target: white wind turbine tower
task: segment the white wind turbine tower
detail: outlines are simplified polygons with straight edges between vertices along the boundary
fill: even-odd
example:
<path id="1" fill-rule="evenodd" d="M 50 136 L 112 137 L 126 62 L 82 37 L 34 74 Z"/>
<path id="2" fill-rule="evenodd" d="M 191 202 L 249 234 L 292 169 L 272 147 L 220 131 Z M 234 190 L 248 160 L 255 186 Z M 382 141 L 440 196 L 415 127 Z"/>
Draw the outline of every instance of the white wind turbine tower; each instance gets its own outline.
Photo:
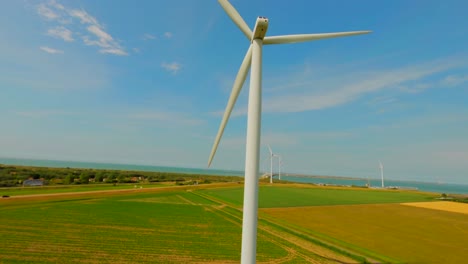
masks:
<path id="1" fill-rule="evenodd" d="M 273 162 L 274 158 L 278 158 L 278 179 L 281 180 L 281 167 L 282 163 L 281 159 L 281 155 L 280 155 L 273 153 L 271 147 L 268 145 L 269 150 L 270 154 L 270 161 L 271 159 L 270 166 L 270 172 L 271 178 L 270 183 L 272 183 L 273 173 Z"/>
<path id="2" fill-rule="evenodd" d="M 231 94 L 226 107 L 208 162 L 209 167 L 215 154 L 220 140 L 235 103 L 248 73 L 249 68 L 251 68 L 249 97 L 248 107 L 246 151 L 245 164 L 245 173 L 242 240 L 241 263 L 255 263 L 256 257 L 257 221 L 258 211 L 258 187 L 259 165 L 260 139 L 261 117 L 261 93 L 262 71 L 262 48 L 264 44 L 281 44 L 303 42 L 338 37 L 357 35 L 369 33 L 371 31 L 362 31 L 331 33 L 311 34 L 288 35 L 265 37 L 268 26 L 268 19 L 265 17 L 258 17 L 255 24 L 253 32 L 232 5 L 226 0 L 218 0 L 218 1 L 227 14 L 240 29 L 247 38 L 250 44 L 236 77 Z"/>
<path id="3" fill-rule="evenodd" d="M 278 163 L 278 177 L 279 175 L 278 179 L 281 180 L 281 166 L 282 164 L 281 155 L 276 155 L 276 158 L 277 156 L 279 160 Z"/>
<path id="4" fill-rule="evenodd" d="M 379 165 L 381 174 L 381 180 L 382 188 L 384 188 L 384 167 L 381 161 L 379 161 Z"/>
<path id="5" fill-rule="evenodd" d="M 269 150 L 270 166 L 270 183 L 273 183 L 273 160 L 276 155 L 273 153 L 271 148 L 270 145 L 267 145 Z"/>

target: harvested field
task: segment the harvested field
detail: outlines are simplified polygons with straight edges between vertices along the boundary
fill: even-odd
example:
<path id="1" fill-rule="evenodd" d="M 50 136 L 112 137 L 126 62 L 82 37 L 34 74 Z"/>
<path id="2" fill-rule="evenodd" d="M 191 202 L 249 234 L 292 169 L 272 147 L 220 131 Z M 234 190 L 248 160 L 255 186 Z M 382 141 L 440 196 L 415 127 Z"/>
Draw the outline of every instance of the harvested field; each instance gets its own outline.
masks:
<path id="1" fill-rule="evenodd" d="M 402 203 L 402 205 L 412 206 L 417 207 L 430 209 L 439 210 L 450 212 L 460 213 L 464 214 L 468 214 L 468 204 L 464 203 L 451 202 L 447 201 L 440 201 L 438 202 L 428 202 L 406 203 Z"/>
<path id="2" fill-rule="evenodd" d="M 357 250 L 370 250 L 377 253 L 395 258 L 397 262 L 406 263 L 464 263 L 468 257 L 466 246 L 468 242 L 468 216 L 463 214 L 396 204 L 371 204 L 369 205 L 322 206 L 294 208 L 277 208 L 261 209 L 262 212 L 286 224 L 291 224 L 303 230 L 341 246 Z"/>

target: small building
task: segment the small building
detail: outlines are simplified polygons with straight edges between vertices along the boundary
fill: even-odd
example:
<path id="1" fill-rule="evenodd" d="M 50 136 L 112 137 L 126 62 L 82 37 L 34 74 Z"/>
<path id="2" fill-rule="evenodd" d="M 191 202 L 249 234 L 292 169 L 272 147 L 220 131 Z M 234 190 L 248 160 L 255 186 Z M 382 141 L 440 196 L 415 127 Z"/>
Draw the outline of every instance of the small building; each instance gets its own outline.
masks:
<path id="1" fill-rule="evenodd" d="M 23 186 L 43 186 L 44 184 L 43 180 L 39 179 L 28 179 L 23 182 Z"/>

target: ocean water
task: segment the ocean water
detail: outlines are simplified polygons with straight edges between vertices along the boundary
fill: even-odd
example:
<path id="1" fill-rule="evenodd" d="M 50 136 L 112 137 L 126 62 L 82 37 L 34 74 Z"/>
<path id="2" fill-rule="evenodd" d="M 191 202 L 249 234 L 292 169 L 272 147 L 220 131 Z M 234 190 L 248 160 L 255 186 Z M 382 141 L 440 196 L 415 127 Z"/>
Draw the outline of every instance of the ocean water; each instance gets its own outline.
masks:
<path id="1" fill-rule="evenodd" d="M 117 170 L 150 171 L 157 171 L 179 173 L 216 175 L 227 176 L 244 176 L 244 171 L 191 168 L 157 166 L 124 164 L 102 163 L 67 161 L 27 159 L 5 158 L 0 158 L 0 164 L 31 166 L 66 168 L 64 167 L 77 168 L 110 169 Z M 462 184 L 441 183 L 406 181 L 399 181 L 388 179 L 384 181 L 386 187 L 416 188 L 421 191 L 451 194 L 468 194 L 468 185 Z M 368 179 L 326 177 L 321 178 L 313 177 L 301 177 L 285 174 L 281 176 L 282 180 L 294 182 L 321 184 L 348 185 L 364 186 L 368 183 Z M 380 187 L 381 183 L 380 179 L 369 179 L 370 187 Z"/>
<path id="2" fill-rule="evenodd" d="M 86 168 L 101 169 L 118 170 L 141 171 L 156 171 L 177 173 L 198 174 L 229 176 L 244 176 L 244 171 L 225 170 L 207 169 L 193 168 L 171 167 L 160 166 L 140 165 L 125 164 L 103 163 L 86 162 L 68 161 L 46 160 L 28 159 L 6 158 L 0 158 L 0 164 L 11 165 L 30 166 L 47 167 L 64 168 L 68 167 L 73 168 Z"/>
<path id="3" fill-rule="evenodd" d="M 436 193 L 457 194 L 468 194 L 468 185 L 461 184 L 443 183 L 422 182 L 410 181 L 400 181 L 388 179 L 384 181 L 384 187 L 398 187 L 411 189 L 412 188 L 416 188 L 420 191 L 432 192 Z M 281 176 L 281 178 L 288 181 L 305 183 L 324 184 L 347 185 L 364 186 L 368 183 L 368 179 L 334 178 L 325 178 L 307 177 L 285 176 Z M 371 187 L 375 187 L 377 188 L 381 187 L 381 179 L 370 179 L 369 182 Z"/>

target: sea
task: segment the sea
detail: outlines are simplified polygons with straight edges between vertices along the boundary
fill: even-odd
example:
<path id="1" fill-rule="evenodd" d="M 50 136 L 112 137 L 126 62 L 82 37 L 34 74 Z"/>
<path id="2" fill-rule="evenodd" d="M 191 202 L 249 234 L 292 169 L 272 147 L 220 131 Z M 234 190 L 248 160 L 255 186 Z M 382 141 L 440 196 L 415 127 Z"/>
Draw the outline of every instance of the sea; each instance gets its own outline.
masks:
<path id="1" fill-rule="evenodd" d="M 4 158 L 0 157 L 0 164 L 7 165 L 36 166 L 40 167 L 73 168 L 84 168 L 101 169 L 120 170 L 143 171 L 155 171 L 179 173 L 230 176 L 244 176 L 244 171 L 211 169 L 172 167 L 161 166 L 139 165 L 125 164 L 103 163 L 88 162 L 66 161 L 50 160 L 30 159 Z M 310 183 L 324 185 L 353 186 L 366 186 L 368 183 L 371 188 L 381 188 L 381 179 L 368 179 L 345 177 L 321 176 L 303 175 L 284 173 L 281 176 L 281 180 L 302 183 Z M 405 181 L 385 179 L 384 184 L 386 188 L 415 189 L 427 192 L 453 194 L 464 194 L 468 195 L 468 184 L 441 183 L 414 181 Z"/>

